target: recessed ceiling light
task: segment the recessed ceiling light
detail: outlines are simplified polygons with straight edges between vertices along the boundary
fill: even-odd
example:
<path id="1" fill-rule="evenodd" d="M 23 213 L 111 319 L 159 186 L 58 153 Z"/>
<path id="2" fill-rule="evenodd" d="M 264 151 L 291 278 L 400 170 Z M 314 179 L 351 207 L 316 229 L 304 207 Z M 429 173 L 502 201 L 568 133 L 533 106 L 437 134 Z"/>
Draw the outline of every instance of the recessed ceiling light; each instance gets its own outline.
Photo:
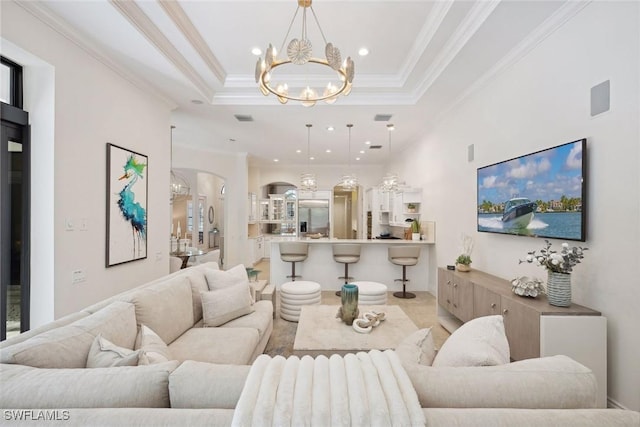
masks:
<path id="1" fill-rule="evenodd" d="M 358 54 L 361 56 L 367 56 L 369 54 L 369 50 L 365 47 L 363 47 L 359 49 Z"/>
<path id="2" fill-rule="evenodd" d="M 261 49 L 257 47 L 253 47 L 255 48 L 252 48 L 251 53 L 256 56 L 260 56 L 262 53 Z"/>
<path id="3" fill-rule="evenodd" d="M 331 150 L 330 149 L 326 149 L 326 153 L 331 153 Z"/>
<path id="4" fill-rule="evenodd" d="M 366 146 L 367 145 L 370 145 L 371 143 L 371 141 L 365 141 Z"/>
<path id="5" fill-rule="evenodd" d="M 195 99 L 190 101 L 194 104 L 199 105 L 203 104 L 203 101 L 201 100 Z"/>
<path id="6" fill-rule="evenodd" d="M 359 154 L 363 154 L 366 152 L 363 150 L 358 151 L 361 153 Z"/>
<path id="7" fill-rule="evenodd" d="M 315 157 L 312 156 L 308 159 L 312 160 L 315 160 Z"/>
<path id="8" fill-rule="evenodd" d="M 356 161 L 359 161 L 360 159 L 360 157 L 356 157 Z"/>
<path id="9" fill-rule="evenodd" d="M 297 152 L 295 153 L 301 153 L 301 150 L 299 149 L 295 151 Z"/>
<path id="10" fill-rule="evenodd" d="M 275 162 L 279 162 L 279 159 L 276 158 L 272 160 Z"/>
<path id="11" fill-rule="evenodd" d="M 332 126 L 328 126 L 327 129 L 327 131 L 334 131 L 334 127 Z"/>

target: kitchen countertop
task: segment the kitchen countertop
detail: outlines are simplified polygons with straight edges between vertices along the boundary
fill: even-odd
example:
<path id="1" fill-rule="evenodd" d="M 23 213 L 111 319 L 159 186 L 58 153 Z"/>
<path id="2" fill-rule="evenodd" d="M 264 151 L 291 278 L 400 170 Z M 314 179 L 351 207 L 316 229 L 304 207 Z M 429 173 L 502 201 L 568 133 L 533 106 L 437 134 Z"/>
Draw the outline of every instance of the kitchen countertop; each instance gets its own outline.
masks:
<path id="1" fill-rule="evenodd" d="M 290 236 L 277 236 L 280 237 L 278 241 L 300 241 L 312 244 L 355 243 L 363 244 L 386 245 L 398 245 L 400 244 L 405 245 L 409 244 L 426 245 L 434 244 L 434 242 L 423 240 L 418 241 L 399 239 L 349 239 L 327 238 L 320 238 L 316 239 L 304 237 Z M 271 243 L 278 243 L 275 240 Z"/>

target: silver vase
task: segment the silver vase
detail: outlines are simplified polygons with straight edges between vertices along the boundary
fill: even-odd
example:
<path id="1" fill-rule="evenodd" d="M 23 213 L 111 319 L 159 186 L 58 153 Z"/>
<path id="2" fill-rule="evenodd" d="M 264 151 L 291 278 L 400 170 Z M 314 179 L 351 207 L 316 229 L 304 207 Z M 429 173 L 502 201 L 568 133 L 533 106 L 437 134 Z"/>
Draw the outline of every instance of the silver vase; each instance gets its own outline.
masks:
<path id="1" fill-rule="evenodd" d="M 548 271 L 547 296 L 549 304 L 561 307 L 567 307 L 571 305 L 571 275 L 568 273 L 563 273 Z"/>

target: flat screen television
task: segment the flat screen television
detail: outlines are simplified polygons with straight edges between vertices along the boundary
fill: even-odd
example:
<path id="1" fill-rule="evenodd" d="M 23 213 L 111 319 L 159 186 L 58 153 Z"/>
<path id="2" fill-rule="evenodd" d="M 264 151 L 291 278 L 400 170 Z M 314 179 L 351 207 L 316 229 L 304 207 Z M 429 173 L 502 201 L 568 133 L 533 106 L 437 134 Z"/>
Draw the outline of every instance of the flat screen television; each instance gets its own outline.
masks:
<path id="1" fill-rule="evenodd" d="M 483 167 L 477 169 L 477 229 L 481 232 L 487 232 L 582 241 L 586 240 L 586 138 Z"/>

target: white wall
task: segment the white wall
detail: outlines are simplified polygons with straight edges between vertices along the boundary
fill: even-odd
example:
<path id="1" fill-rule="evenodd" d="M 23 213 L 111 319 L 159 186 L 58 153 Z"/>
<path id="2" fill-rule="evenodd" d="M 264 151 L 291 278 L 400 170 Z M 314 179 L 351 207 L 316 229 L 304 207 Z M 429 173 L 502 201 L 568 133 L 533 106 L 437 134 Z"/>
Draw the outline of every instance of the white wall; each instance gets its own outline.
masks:
<path id="1" fill-rule="evenodd" d="M 2 38 L 16 46 L 28 56 L 38 58 L 45 63 L 39 67 L 26 63 L 25 74 L 40 73 L 49 64 L 48 78 L 40 79 L 38 88 L 28 87 L 25 91 L 40 91 L 53 96 L 39 97 L 32 93 L 25 97 L 25 106 L 32 113 L 30 119 L 33 124 L 34 170 L 32 174 L 34 197 L 47 191 L 54 195 L 34 200 L 32 212 L 32 328 L 168 272 L 167 240 L 169 215 L 169 159 L 170 141 L 169 122 L 170 108 L 155 98 L 142 92 L 67 39 L 12 2 L 2 2 Z M 149 156 L 148 183 L 148 259 L 105 269 L 106 187 L 106 142 L 114 143 Z M 77 225 L 82 217 L 87 219 L 88 231 L 65 231 L 65 218 L 73 219 Z M 85 270 L 87 281 L 81 284 L 71 285 L 72 270 Z M 49 108 L 55 115 L 51 124 Z M 162 258 L 156 261 L 156 253 Z"/>
<path id="2" fill-rule="evenodd" d="M 434 265 L 452 264 L 460 251 L 460 232 L 474 235 L 473 267 L 506 278 L 529 274 L 546 279 L 546 272 L 540 267 L 519 265 L 517 260 L 533 249 L 540 249 L 544 242 L 537 239 L 476 232 L 476 168 L 584 137 L 588 139 L 588 235 L 586 245 L 589 249 L 583 264 L 577 267 L 572 278 L 573 301 L 600 311 L 608 318 L 608 395 L 614 402 L 640 411 L 640 343 L 638 302 L 640 298 L 637 268 L 640 251 L 640 136 L 639 125 L 640 57 L 640 4 L 636 2 L 593 2 L 509 69 L 504 72 L 450 113 L 435 130 L 402 154 L 401 170 L 411 185 L 423 187 L 426 216 L 435 219 L 437 226 L 437 240 Z M 611 111 L 590 118 L 590 88 L 606 80 L 611 80 Z M 475 162 L 467 163 L 467 147 L 470 143 L 475 145 Z M 435 274 L 431 274 L 430 289 L 435 290 Z"/>

